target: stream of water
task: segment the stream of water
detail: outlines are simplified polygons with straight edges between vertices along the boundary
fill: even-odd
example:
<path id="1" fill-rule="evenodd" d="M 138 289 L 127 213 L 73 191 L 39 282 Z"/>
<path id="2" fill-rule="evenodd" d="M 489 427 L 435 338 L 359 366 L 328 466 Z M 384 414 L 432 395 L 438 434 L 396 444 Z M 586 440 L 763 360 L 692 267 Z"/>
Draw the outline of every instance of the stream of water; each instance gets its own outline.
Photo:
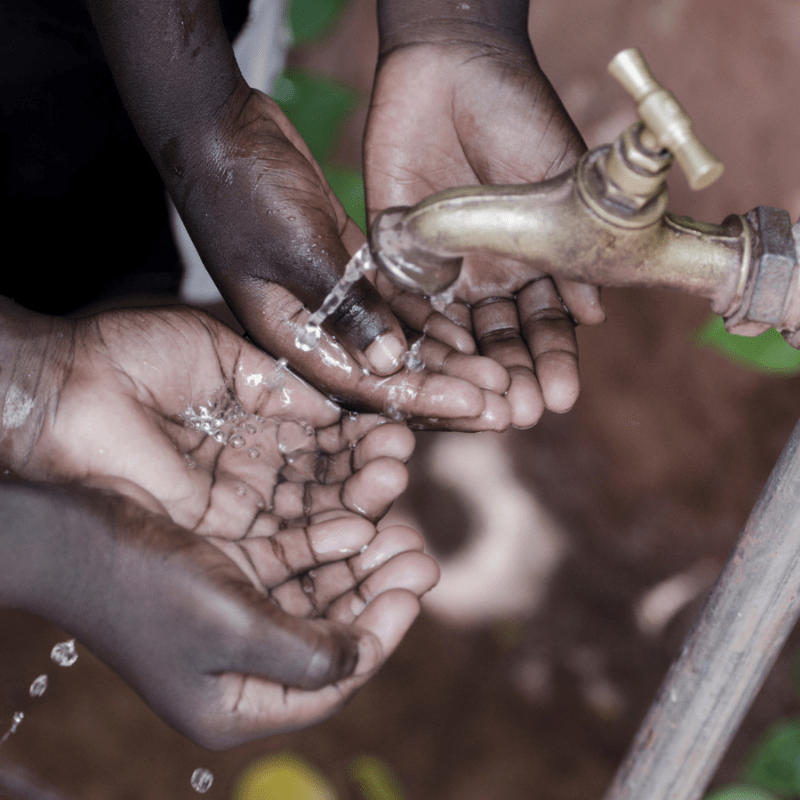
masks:
<path id="1" fill-rule="evenodd" d="M 305 324 L 298 332 L 295 343 L 297 348 L 305 352 L 310 352 L 318 346 L 321 335 L 321 326 L 324 320 L 338 309 L 352 286 L 369 271 L 376 267 L 370 252 L 369 247 L 366 243 L 356 253 L 347 264 L 343 276 L 333 289 L 326 297 L 319 309 L 311 314 Z"/>

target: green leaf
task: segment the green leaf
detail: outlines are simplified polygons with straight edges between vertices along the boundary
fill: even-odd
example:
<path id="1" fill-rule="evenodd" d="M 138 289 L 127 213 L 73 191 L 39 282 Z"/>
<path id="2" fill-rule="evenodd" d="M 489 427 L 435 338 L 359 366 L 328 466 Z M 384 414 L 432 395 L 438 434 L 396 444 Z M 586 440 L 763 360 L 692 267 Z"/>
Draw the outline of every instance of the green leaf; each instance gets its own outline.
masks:
<path id="1" fill-rule="evenodd" d="M 394 774 L 385 762 L 373 756 L 364 755 L 355 759 L 351 764 L 350 771 L 351 776 L 358 785 L 365 800 L 403 800 L 404 795 Z"/>
<path id="2" fill-rule="evenodd" d="M 273 89 L 272 96 L 298 131 L 308 146 L 317 162 L 322 163 L 328 157 L 333 146 L 340 136 L 344 121 L 358 101 L 358 94 L 347 86 L 302 70 L 288 70 L 278 78 Z"/>
<path id="3" fill-rule="evenodd" d="M 745 770 L 745 779 L 750 782 L 783 796 L 796 797 L 800 796 L 800 721 L 778 723 L 758 744 Z"/>
<path id="4" fill-rule="evenodd" d="M 366 232 L 366 221 L 365 194 L 363 177 L 360 171 L 350 168 L 331 165 L 323 165 L 323 171 L 331 187 L 341 202 L 350 217 L 358 224 L 362 231 Z"/>
<path id="5" fill-rule="evenodd" d="M 719 790 L 705 797 L 704 800 L 777 800 L 772 794 L 756 787 L 740 785 L 734 785 Z"/>
<path id="6" fill-rule="evenodd" d="M 800 352 L 788 345 L 778 331 L 771 329 L 756 337 L 745 337 L 731 334 L 726 331 L 721 317 L 713 316 L 703 328 L 696 332 L 696 340 L 699 345 L 709 347 L 721 353 L 733 361 L 765 374 L 791 375 L 800 373 Z"/>
<path id="7" fill-rule="evenodd" d="M 344 5 L 345 0 L 291 0 L 288 13 L 288 20 L 294 43 L 298 44 L 320 35 L 327 31 L 337 19 Z"/>

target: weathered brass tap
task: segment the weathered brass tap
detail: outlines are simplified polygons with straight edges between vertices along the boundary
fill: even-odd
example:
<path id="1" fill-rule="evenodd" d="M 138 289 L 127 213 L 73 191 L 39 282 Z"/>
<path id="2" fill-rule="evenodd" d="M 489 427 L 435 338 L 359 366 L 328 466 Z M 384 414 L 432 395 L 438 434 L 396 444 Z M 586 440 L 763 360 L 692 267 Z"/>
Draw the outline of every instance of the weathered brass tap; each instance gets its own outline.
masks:
<path id="1" fill-rule="evenodd" d="M 657 83 L 639 50 L 634 48 L 618 53 L 608 69 L 636 101 L 640 119 L 613 143 L 589 151 L 573 168 L 546 182 L 526 185 L 460 187 L 435 194 L 413 207 L 388 208 L 376 219 L 370 233 L 371 249 L 379 267 L 396 285 L 421 295 L 438 295 L 457 280 L 465 254 L 484 251 L 531 263 L 546 273 L 598 285 L 668 288 L 708 297 L 715 312 L 724 316 L 729 331 L 753 336 L 773 326 L 784 332 L 792 345 L 800 346 L 800 315 L 800 280 L 796 239 L 800 242 L 800 223 L 793 228 L 787 211 L 761 206 L 746 214 L 730 216 L 718 226 L 667 213 L 666 174 L 674 158 L 680 163 L 693 189 L 705 188 L 722 173 L 722 164 L 696 139 L 690 119 L 672 94 Z"/>

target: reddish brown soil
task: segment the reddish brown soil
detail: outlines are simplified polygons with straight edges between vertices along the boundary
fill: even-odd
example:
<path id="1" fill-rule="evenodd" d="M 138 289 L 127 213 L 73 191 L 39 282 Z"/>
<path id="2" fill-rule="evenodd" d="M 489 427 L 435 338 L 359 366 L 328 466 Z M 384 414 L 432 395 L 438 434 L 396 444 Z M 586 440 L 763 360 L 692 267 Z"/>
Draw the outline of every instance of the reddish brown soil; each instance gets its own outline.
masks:
<path id="1" fill-rule="evenodd" d="M 506 437 L 519 478 L 543 500 L 569 534 L 571 553 L 553 578 L 543 607 L 528 617 L 475 628 L 455 628 L 425 614 L 379 676 L 340 715 L 310 730 L 262 741 L 223 754 L 203 752 L 162 724 L 120 679 L 82 650 L 78 663 L 67 671 L 50 668 L 48 650 L 62 635 L 44 623 L 14 612 L 0 614 L 0 729 L 18 707 L 29 713 L 18 733 L 5 744 L 0 759 L 59 791 L 57 796 L 88 800 L 190 799 L 189 775 L 199 765 L 211 769 L 217 780 L 209 797 L 229 798 L 236 775 L 262 754 L 289 749 L 316 765 L 335 784 L 341 800 L 360 797 L 346 774 L 351 759 L 362 752 L 377 754 L 393 766 L 411 800 L 590 800 L 601 797 L 698 605 L 679 614 L 658 638 L 646 638 L 635 625 L 633 603 L 647 588 L 706 557 L 721 565 L 800 412 L 800 378 L 761 377 L 693 345 L 692 332 L 708 315 L 706 303 L 676 295 L 607 290 L 608 324 L 580 332 L 583 390 L 575 410 L 564 416 L 547 415 L 536 428 Z M 727 165 L 726 173 L 716 186 L 692 196 L 679 176 L 671 179 L 673 209 L 711 222 L 763 203 L 800 213 L 800 161 L 793 147 L 800 121 L 800 8 L 783 0 L 651 0 L 644 2 L 534 2 L 531 33 L 541 61 L 591 145 L 615 135 L 630 118 L 629 102 L 604 71 L 615 51 L 636 44 L 694 117 L 698 132 Z M 356 0 L 332 39 L 298 56 L 302 62 L 342 78 L 367 94 L 376 47 L 370 0 Z M 792 671 L 796 647 L 790 643 L 728 755 L 717 780 L 733 778 L 744 752 L 771 721 L 800 712 Z M 408 498 L 432 538 L 444 551 L 462 531 L 432 524 L 436 487 Z M 598 668 L 619 693 L 619 703 L 604 706 L 586 700 L 586 673 Z M 32 678 L 48 670 L 52 687 L 35 706 L 26 696 Z M 339 156 L 356 163 L 361 113 L 348 131 Z M 427 434 L 411 467 L 424 475 Z"/>

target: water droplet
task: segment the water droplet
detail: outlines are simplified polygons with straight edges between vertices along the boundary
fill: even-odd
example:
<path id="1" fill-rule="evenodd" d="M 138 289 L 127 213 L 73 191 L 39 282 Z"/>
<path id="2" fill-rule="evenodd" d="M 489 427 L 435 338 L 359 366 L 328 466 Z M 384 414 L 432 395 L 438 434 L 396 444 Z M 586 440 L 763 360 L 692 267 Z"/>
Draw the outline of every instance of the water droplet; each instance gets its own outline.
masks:
<path id="1" fill-rule="evenodd" d="M 214 433 L 213 437 L 215 441 L 221 444 L 226 444 L 226 434 L 220 430 Z"/>
<path id="2" fill-rule="evenodd" d="M 362 367 L 361 372 L 363 377 L 369 377 L 371 373 L 369 369 L 365 367 Z"/>
<path id="3" fill-rule="evenodd" d="M 257 429 L 255 425 L 249 422 L 245 423 L 244 427 L 246 432 L 252 435 L 256 434 L 257 433 Z"/>
<path id="4" fill-rule="evenodd" d="M 4 744 L 9 737 L 16 732 L 19 725 L 24 718 L 24 712 L 18 711 L 13 714 L 11 727 L 9 729 L 0 739 L 0 745 Z"/>
<path id="5" fill-rule="evenodd" d="M 246 492 L 246 488 L 242 485 L 237 485 L 237 486 L 235 490 L 237 496 L 241 497 L 245 496 Z"/>
<path id="6" fill-rule="evenodd" d="M 370 545 L 366 544 L 362 546 L 363 547 L 359 550 L 359 554 L 361 554 L 365 553 L 369 546 Z"/>
<path id="7" fill-rule="evenodd" d="M 197 465 L 193 458 L 189 454 L 185 454 L 184 458 L 188 469 L 195 469 Z"/>
<path id="8" fill-rule="evenodd" d="M 35 698 L 41 697 L 46 691 L 48 684 L 48 677 L 45 673 L 36 678 L 30 686 L 29 691 L 30 697 Z"/>
<path id="9" fill-rule="evenodd" d="M 248 455 L 251 459 L 255 459 L 259 457 L 260 456 L 260 452 L 255 448 L 250 448 L 248 451 Z"/>
<path id="10" fill-rule="evenodd" d="M 51 651 L 51 659 L 60 666 L 65 667 L 72 666 L 77 660 L 78 656 L 75 645 L 75 640 L 72 639 L 67 641 L 56 644 Z"/>
<path id="11" fill-rule="evenodd" d="M 229 441 L 229 445 L 234 448 L 240 448 L 244 446 L 245 442 L 244 438 L 240 434 L 235 434 L 230 437 Z"/>
<path id="12" fill-rule="evenodd" d="M 209 770 L 202 768 L 198 768 L 193 773 L 191 777 L 191 785 L 193 789 L 199 793 L 205 793 L 211 788 L 214 779 L 212 774 Z"/>

